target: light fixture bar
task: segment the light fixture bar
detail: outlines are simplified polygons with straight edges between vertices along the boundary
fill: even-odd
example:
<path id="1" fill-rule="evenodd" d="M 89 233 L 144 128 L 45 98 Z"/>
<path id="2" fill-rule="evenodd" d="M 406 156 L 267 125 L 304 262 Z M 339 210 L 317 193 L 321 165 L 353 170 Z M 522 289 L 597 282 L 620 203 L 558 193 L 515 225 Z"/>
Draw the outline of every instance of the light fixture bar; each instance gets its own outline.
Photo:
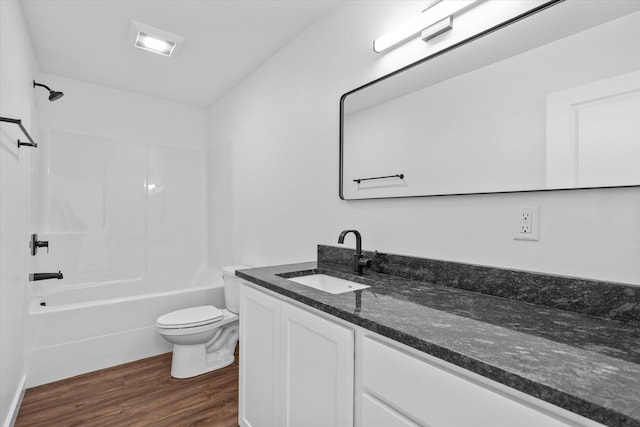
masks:
<path id="1" fill-rule="evenodd" d="M 379 53 L 403 42 L 409 38 L 416 35 L 425 29 L 444 20 L 452 15 L 476 2 L 478 0 L 445 0 L 434 4 L 423 12 L 421 15 L 398 28 L 377 39 L 373 43 L 373 50 Z"/>
<path id="2" fill-rule="evenodd" d="M 452 25 L 453 18 L 450 16 L 434 24 L 423 30 L 421 34 L 421 39 L 426 42 L 452 29 Z"/>

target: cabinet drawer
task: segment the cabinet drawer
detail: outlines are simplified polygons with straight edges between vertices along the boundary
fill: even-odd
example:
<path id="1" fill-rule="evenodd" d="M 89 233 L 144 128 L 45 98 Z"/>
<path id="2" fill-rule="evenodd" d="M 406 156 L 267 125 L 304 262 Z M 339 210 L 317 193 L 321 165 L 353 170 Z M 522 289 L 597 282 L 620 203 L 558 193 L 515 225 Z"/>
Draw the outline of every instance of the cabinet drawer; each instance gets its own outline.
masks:
<path id="1" fill-rule="evenodd" d="M 370 338 L 363 337 L 363 369 L 362 373 L 363 391 L 369 393 L 416 422 L 434 427 L 447 426 L 481 426 L 558 427 L 571 425 L 556 418 L 461 377 L 437 366 Z"/>
<path id="2" fill-rule="evenodd" d="M 361 400 L 361 425 L 368 427 L 419 427 L 418 425 L 412 422 L 397 412 L 368 394 L 364 393 Z"/>

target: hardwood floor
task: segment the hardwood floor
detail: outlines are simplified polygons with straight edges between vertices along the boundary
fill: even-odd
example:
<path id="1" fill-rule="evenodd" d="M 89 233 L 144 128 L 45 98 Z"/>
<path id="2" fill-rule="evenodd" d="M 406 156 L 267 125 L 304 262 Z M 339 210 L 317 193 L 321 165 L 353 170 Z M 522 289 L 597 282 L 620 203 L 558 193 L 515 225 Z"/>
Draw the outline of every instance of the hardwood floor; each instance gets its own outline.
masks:
<path id="1" fill-rule="evenodd" d="M 28 389 L 20 409 L 15 426 L 40 426 L 44 427 L 73 426 L 217 426 L 222 427 L 237 426 L 238 402 L 238 353 L 236 350 L 236 361 L 228 367 L 190 379 L 175 379 L 170 376 L 171 353 L 164 354 Z"/>

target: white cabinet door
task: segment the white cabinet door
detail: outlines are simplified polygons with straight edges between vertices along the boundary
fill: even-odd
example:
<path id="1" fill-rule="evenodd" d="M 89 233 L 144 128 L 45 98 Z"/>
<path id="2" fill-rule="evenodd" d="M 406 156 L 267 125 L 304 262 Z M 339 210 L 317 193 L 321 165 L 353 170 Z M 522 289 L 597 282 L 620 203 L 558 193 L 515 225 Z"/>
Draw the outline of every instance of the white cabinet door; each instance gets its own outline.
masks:
<path id="1" fill-rule="evenodd" d="M 299 427 L 351 427 L 353 423 L 354 353 L 354 334 L 353 330 L 299 308 L 245 285 L 240 286 L 240 364 L 239 423 L 242 427 L 278 427 L 282 426 Z"/>
<path id="2" fill-rule="evenodd" d="M 290 427 L 309 427 L 313 426 L 324 427 L 348 427 L 353 425 L 354 333 L 352 329 L 347 328 L 287 303 L 282 303 L 282 327 L 281 331 L 282 349 L 282 425 Z"/>
<path id="3" fill-rule="evenodd" d="M 280 402 L 280 301 L 242 284 L 240 290 L 240 374 L 239 397 L 239 424 L 244 427 L 279 427 Z"/>

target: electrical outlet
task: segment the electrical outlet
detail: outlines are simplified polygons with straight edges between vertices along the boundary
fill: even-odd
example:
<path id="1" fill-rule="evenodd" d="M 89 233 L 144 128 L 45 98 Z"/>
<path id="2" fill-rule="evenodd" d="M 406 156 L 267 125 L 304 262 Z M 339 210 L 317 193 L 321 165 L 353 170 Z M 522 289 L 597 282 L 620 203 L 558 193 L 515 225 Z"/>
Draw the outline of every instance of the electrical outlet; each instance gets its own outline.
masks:
<path id="1" fill-rule="evenodd" d="M 514 211 L 514 239 L 517 240 L 539 241 L 539 206 L 534 206 L 532 207 L 526 207 L 516 208 Z"/>
<path id="2" fill-rule="evenodd" d="M 532 217 L 531 212 L 527 209 L 523 209 L 519 214 L 519 234 L 532 234 L 532 223 L 531 225 Z"/>

